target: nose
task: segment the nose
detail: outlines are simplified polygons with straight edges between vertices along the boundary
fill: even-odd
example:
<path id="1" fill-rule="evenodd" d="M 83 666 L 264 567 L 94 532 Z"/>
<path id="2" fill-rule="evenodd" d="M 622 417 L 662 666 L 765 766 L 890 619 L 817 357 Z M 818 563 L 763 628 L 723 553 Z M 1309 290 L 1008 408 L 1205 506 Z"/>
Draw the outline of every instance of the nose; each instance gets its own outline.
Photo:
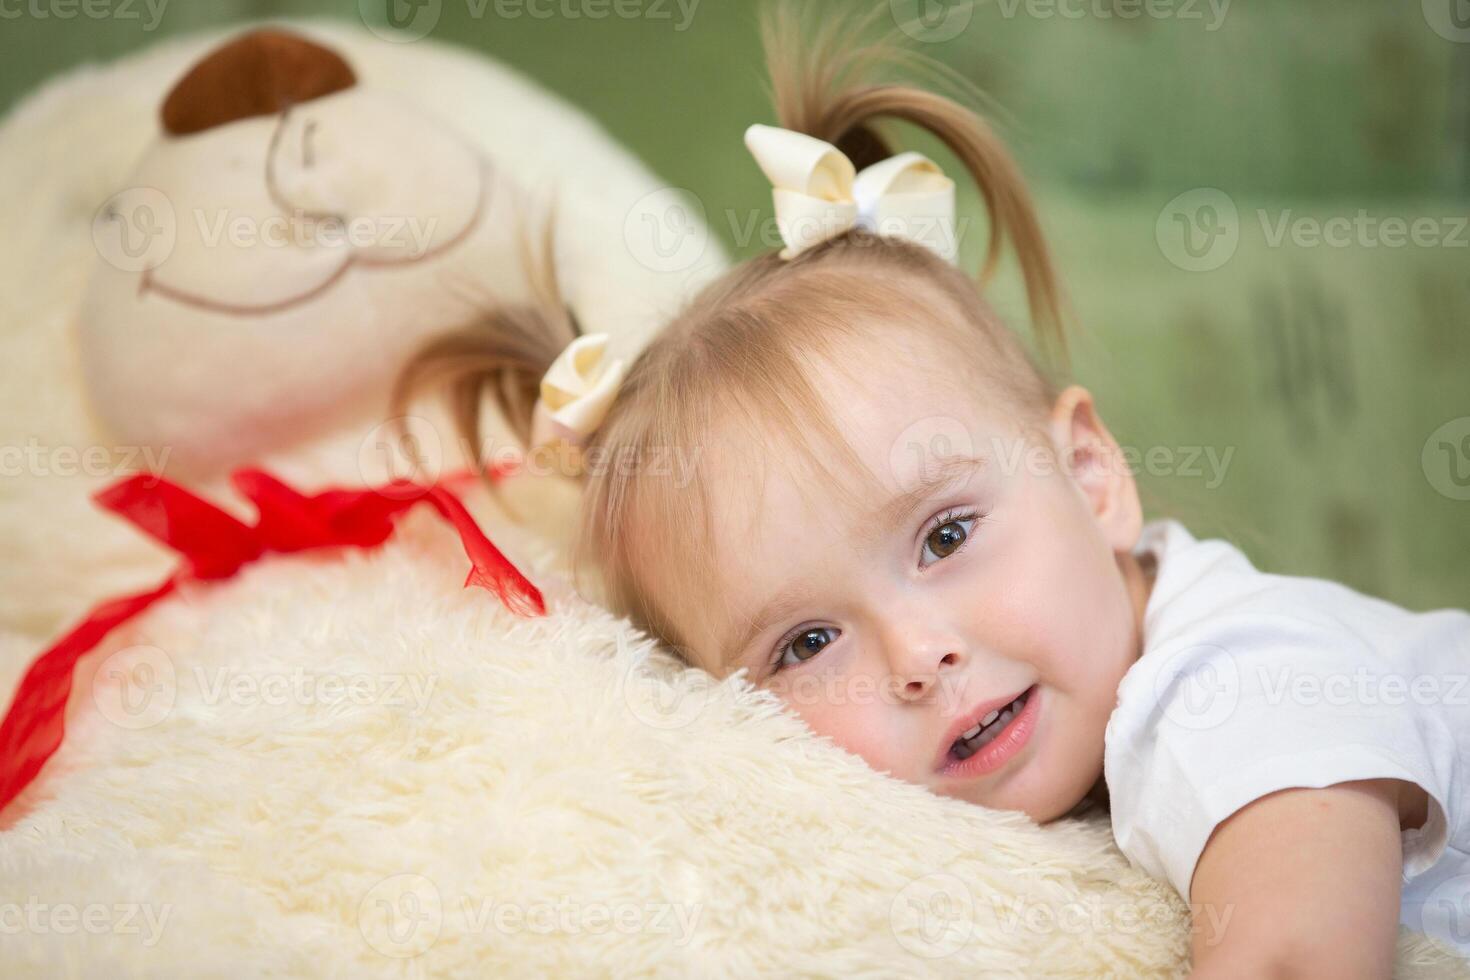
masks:
<path id="1" fill-rule="evenodd" d="M 879 627 L 880 639 L 895 693 L 903 701 L 916 702 L 931 698 L 944 680 L 956 674 L 969 660 L 969 652 L 961 636 L 947 625 L 942 616 L 937 616 L 932 606 L 913 606 L 891 611 L 882 621 Z"/>

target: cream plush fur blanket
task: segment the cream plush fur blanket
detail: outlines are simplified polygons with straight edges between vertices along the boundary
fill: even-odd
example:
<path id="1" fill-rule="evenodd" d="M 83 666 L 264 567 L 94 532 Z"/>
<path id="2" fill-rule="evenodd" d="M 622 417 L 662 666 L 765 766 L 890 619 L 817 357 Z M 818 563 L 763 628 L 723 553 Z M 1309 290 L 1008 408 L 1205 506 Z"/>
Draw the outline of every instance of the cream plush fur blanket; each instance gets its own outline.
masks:
<path id="1" fill-rule="evenodd" d="M 412 513 L 379 552 L 266 558 L 227 583 L 190 588 L 107 641 L 79 670 L 67 740 L 34 785 L 0 816 L 0 971 L 6 976 L 315 976 L 816 975 L 1165 976 L 1183 973 L 1189 945 L 1187 911 L 1166 885 L 1127 867 L 1100 820 L 1037 827 L 1025 818 L 941 799 L 872 771 L 747 686 L 680 669 L 624 623 L 571 594 L 555 540 L 513 527 L 482 497 L 472 501 L 483 527 L 548 596 L 549 616 L 518 620 L 483 591 L 460 588 L 467 563 L 451 531 L 424 513 Z M 170 568 L 170 558 L 91 506 L 88 494 L 119 474 L 88 471 L 60 449 L 106 444 L 86 420 L 68 333 L 91 256 L 91 215 L 126 176 L 157 96 L 214 37 L 170 46 L 112 67 L 75 72 L 25 103 L 0 130 L 0 226 L 7 230 L 0 272 L 0 435 L 8 468 L 0 482 L 0 681 L 8 695 L 31 657 L 98 597 L 149 585 Z M 394 49 L 359 31 L 314 27 L 379 74 L 413 60 L 415 83 L 495 97 L 501 114 L 534 113 L 549 161 L 559 141 L 626 195 L 654 186 L 651 177 L 581 117 L 508 73 L 427 43 Z M 265 462 L 303 485 L 354 477 L 358 432 Z M 1422 937 L 1403 934 L 1399 960 L 1403 977 L 1462 976 L 1452 960 Z M 511 491 L 554 527 L 569 500 L 518 478 Z"/>

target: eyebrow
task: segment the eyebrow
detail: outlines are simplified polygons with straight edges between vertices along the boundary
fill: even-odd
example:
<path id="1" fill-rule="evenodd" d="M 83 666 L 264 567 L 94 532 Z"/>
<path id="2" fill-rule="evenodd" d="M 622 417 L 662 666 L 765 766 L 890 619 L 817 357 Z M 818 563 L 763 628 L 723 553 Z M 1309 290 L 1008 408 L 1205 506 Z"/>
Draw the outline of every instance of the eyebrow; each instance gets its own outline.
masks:
<path id="1" fill-rule="evenodd" d="M 905 521 L 924 503 L 963 479 L 966 483 L 977 470 L 987 464 L 987 458 L 978 455 L 952 454 L 926 465 L 925 470 L 914 486 L 896 495 L 868 516 L 865 538 L 872 541 L 889 528 Z M 720 663 L 728 665 L 765 629 L 811 599 L 811 591 L 805 588 L 779 591 L 763 605 L 758 613 L 746 621 L 747 626 L 720 650 Z"/>
<path id="2" fill-rule="evenodd" d="M 975 471 L 985 466 L 987 461 L 986 457 L 975 455 L 951 454 L 926 465 L 923 474 L 912 488 L 899 494 L 870 516 L 870 535 L 885 526 L 903 522 L 925 502 L 956 483 L 969 480 Z"/>

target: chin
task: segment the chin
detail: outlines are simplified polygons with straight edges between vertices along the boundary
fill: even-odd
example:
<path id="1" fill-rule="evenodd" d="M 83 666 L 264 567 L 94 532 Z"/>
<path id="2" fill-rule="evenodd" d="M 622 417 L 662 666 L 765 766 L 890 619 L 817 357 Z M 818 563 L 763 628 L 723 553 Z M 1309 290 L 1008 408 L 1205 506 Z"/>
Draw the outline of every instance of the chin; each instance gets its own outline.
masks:
<path id="1" fill-rule="evenodd" d="M 1070 793 L 1060 792 L 1055 788 L 1048 788 L 1047 793 L 1027 792 L 1018 786 L 998 793 L 988 794 L 984 799 L 970 798 L 969 801 L 989 808 L 1005 811 L 1021 812 L 1040 824 L 1048 823 L 1066 815 L 1086 794 L 1080 794 L 1074 799 Z"/>
<path id="2" fill-rule="evenodd" d="M 1034 806 L 1025 807 L 1024 812 L 1039 824 L 1045 824 L 1063 818 L 1075 808 L 1085 797 L 1084 793 L 1074 796 L 1069 795 L 1053 800 L 1049 800 Z"/>
<path id="3" fill-rule="evenodd" d="M 1012 781 L 990 794 L 990 799 L 973 801 L 993 808 L 1020 811 L 1038 823 L 1044 824 L 1065 817 L 1086 798 L 1102 774 L 1101 739 L 1074 739 L 1070 742 L 1064 738 L 1058 741 L 1059 727 L 1068 728 L 1063 700 L 1053 696 L 1050 705 L 1054 713 L 1036 734 L 1033 746 L 1035 753 Z"/>

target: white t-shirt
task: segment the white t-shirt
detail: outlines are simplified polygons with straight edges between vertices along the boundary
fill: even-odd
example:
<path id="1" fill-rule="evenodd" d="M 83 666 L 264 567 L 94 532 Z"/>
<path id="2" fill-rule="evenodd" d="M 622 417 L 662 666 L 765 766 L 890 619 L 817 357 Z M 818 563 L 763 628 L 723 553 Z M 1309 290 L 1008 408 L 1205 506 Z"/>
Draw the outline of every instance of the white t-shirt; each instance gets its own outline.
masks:
<path id="1" fill-rule="evenodd" d="M 1153 552 L 1159 565 L 1145 614 L 1142 654 L 1123 677 L 1106 733 L 1104 766 L 1116 843 L 1135 865 L 1171 883 L 1186 900 L 1197 861 L 1213 829 L 1237 810 L 1268 793 L 1291 787 L 1319 788 L 1350 780 L 1395 777 L 1420 785 L 1429 795 L 1425 825 L 1402 833 L 1404 864 L 1400 922 L 1445 941 L 1470 958 L 1470 614 L 1452 609 L 1416 614 L 1325 580 L 1262 573 L 1225 540 L 1196 540 L 1175 520 L 1148 523 L 1135 552 Z"/>

